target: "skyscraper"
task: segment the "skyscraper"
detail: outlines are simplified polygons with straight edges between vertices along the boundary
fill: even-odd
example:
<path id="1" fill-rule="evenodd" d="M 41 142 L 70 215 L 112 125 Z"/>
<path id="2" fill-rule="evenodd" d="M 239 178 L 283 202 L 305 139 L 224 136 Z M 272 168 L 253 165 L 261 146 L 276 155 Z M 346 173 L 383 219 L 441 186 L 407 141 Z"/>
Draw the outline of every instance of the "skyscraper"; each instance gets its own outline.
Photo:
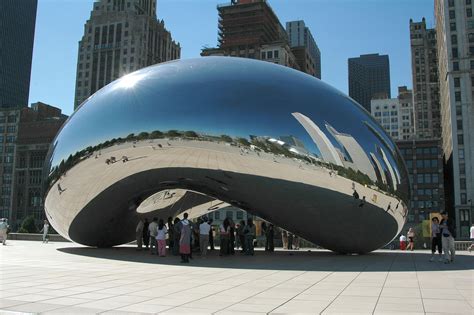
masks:
<path id="1" fill-rule="evenodd" d="M 301 21 L 292 21 L 286 23 L 286 29 L 290 46 L 296 58 L 298 64 L 301 70 L 318 78 L 321 79 L 321 53 L 308 27 L 307 28 L 304 21 L 300 20 Z"/>
<path id="2" fill-rule="evenodd" d="M 99 0 L 94 3 L 90 18 L 84 26 L 84 34 L 79 43 L 75 100 L 75 108 L 96 91 L 112 81 L 126 74 L 150 65 L 180 58 L 181 46 L 172 39 L 171 34 L 165 27 L 163 20 L 158 20 L 156 14 L 156 0 Z"/>
<path id="3" fill-rule="evenodd" d="M 0 0 L 0 107 L 15 107 L 19 106 L 26 107 L 28 103 L 34 37 L 37 6 L 37 0 Z"/>
<path id="4" fill-rule="evenodd" d="M 385 98 L 391 98 L 390 83 L 390 78 L 389 59 L 388 55 L 369 54 L 354 58 L 349 58 L 348 62 L 349 92 L 349 96 L 362 105 L 366 110 L 370 112 L 370 102 L 372 98 L 382 96 Z"/>
<path id="5" fill-rule="evenodd" d="M 410 36 L 414 101 L 415 127 L 416 137 L 419 139 L 439 139 L 441 135 L 441 125 L 439 91 L 438 68 L 436 38 L 436 29 L 427 29 L 425 18 L 420 22 L 414 22 L 410 19 Z"/>
<path id="6" fill-rule="evenodd" d="M 446 197 L 447 209 L 454 209 L 459 238 L 469 238 L 469 228 L 473 221 L 474 211 L 473 205 L 474 195 L 474 102 L 473 98 L 474 76 L 474 27 L 473 6 L 471 1 L 435 0 L 437 50 L 439 71 L 442 138 L 442 144 L 446 174 Z"/>

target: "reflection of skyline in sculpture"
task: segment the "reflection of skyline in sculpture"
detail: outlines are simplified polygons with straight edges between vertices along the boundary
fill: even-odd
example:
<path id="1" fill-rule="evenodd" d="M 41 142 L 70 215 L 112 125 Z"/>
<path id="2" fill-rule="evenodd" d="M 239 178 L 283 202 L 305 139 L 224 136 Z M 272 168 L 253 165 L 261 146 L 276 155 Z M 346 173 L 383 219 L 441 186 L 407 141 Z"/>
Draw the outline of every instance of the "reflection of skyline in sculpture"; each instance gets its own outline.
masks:
<path id="1" fill-rule="evenodd" d="M 366 174 L 369 178 L 375 182 L 377 179 L 374 168 L 367 155 L 361 146 L 354 137 L 348 134 L 340 133 L 333 127 L 328 123 L 326 123 L 326 128 L 340 144 L 344 148 L 346 153 L 350 159 L 352 163 L 345 162 L 346 167 L 351 167 L 356 170 L 358 170 L 364 174 Z"/>
<path id="2" fill-rule="evenodd" d="M 299 139 L 291 135 L 287 135 L 289 136 L 279 136 L 280 140 L 284 142 L 286 146 L 290 147 L 289 148 L 289 151 L 297 154 L 304 155 L 311 155 L 311 154 L 306 148 L 303 142 Z"/>
<path id="3" fill-rule="evenodd" d="M 397 188 L 397 183 L 401 183 L 395 173 L 393 168 L 388 160 L 387 156 L 385 152 L 380 146 L 376 146 L 377 151 L 379 152 L 382 157 L 385 164 L 387 168 L 390 175 L 390 176 L 392 187 L 394 190 Z"/>
<path id="4" fill-rule="evenodd" d="M 374 153 L 370 152 L 370 156 L 372 160 L 376 166 L 377 177 L 381 177 L 379 179 L 380 183 L 387 184 L 387 180 L 385 174 L 385 173 L 380 162 Z"/>
<path id="5" fill-rule="evenodd" d="M 334 164 L 339 166 L 343 166 L 343 163 L 339 155 L 334 146 L 323 131 L 309 118 L 301 113 L 296 112 L 292 114 L 305 129 L 308 133 L 319 150 L 321 154 L 321 157 L 325 162 Z"/>

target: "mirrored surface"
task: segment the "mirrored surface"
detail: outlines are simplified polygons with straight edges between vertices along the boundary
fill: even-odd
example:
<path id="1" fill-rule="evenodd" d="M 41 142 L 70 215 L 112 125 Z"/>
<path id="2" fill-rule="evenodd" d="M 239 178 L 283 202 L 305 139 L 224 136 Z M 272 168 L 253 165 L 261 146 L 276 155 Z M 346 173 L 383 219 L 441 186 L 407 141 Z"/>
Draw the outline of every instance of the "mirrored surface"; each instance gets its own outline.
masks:
<path id="1" fill-rule="evenodd" d="M 142 69 L 111 83 L 86 100 L 65 124 L 52 145 L 48 159 L 48 190 L 45 201 L 46 212 L 56 230 L 73 241 L 90 246 L 113 246 L 134 240 L 136 222 L 143 216 L 174 216 L 200 206 L 199 215 L 215 208 L 211 204 L 232 205 L 254 214 L 325 248 L 344 253 L 367 252 L 385 245 L 399 233 L 407 217 L 408 175 L 394 142 L 364 109 L 347 96 L 317 79 L 298 71 L 270 63 L 241 58 L 219 57 L 207 57 L 170 62 Z M 175 193 L 171 198 L 165 191 Z"/>

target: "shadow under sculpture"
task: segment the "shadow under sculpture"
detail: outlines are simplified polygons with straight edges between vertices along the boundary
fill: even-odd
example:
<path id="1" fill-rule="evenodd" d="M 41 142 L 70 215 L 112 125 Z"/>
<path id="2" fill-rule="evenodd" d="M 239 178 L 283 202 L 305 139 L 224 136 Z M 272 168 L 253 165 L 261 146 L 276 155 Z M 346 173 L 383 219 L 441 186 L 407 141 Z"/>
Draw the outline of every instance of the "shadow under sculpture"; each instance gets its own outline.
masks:
<path id="1" fill-rule="evenodd" d="M 84 245 L 104 247 L 127 243 L 134 239 L 136 224 L 141 217 L 158 216 L 164 218 L 188 211 L 196 217 L 230 204 L 245 210 L 323 247 L 342 253 L 365 253 L 381 247 L 398 235 L 406 219 L 409 188 L 407 172 L 402 159 L 394 143 L 379 124 L 358 104 L 344 94 L 315 78 L 295 70 L 270 63 L 240 58 L 220 57 L 207 57 L 195 59 L 175 61 L 149 67 L 124 76 L 101 89 L 84 102 L 65 124 L 52 144 L 47 160 L 45 209 L 52 226 L 63 236 Z"/>

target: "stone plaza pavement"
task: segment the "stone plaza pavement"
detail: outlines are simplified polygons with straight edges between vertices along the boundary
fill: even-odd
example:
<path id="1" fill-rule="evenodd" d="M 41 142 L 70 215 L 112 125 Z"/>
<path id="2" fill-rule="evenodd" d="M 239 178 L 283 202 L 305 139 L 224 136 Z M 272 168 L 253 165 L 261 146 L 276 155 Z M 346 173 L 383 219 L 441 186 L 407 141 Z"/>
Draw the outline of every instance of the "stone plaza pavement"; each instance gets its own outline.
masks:
<path id="1" fill-rule="evenodd" d="M 363 314 L 474 314 L 474 256 L 466 252 L 459 252 L 455 264 L 446 265 L 438 262 L 429 262 L 430 253 L 424 250 L 415 252 L 379 251 L 364 256 L 345 256 L 326 251 L 299 252 L 278 251 L 272 254 L 258 252 L 253 257 L 240 255 L 221 257 L 215 252 L 205 259 L 196 256 L 189 265 L 180 264 L 178 257 L 171 256 L 160 258 L 143 251 L 138 253 L 133 247 L 125 246 L 107 249 L 88 248 L 70 243 L 48 243 L 21 241 L 10 241 L 7 246 L 0 246 L 0 314 L 26 313 L 87 314 L 101 313 L 108 314 L 152 313 L 171 314 L 323 314 L 358 313 Z"/>

